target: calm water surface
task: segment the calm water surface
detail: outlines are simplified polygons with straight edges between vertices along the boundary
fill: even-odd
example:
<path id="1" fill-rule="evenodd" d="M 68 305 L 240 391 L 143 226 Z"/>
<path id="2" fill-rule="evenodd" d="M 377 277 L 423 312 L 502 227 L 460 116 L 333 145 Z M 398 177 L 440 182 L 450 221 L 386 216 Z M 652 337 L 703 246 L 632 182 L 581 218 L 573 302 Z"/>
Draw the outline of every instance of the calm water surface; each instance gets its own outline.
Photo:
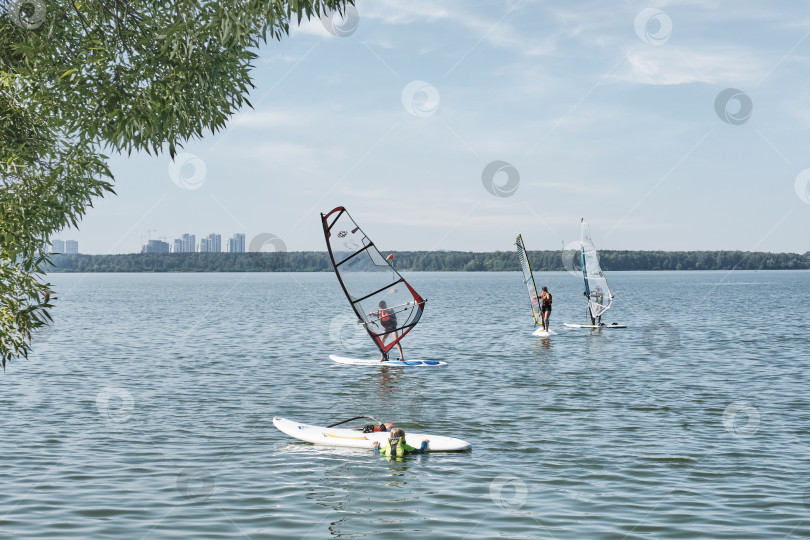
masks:
<path id="1" fill-rule="evenodd" d="M 810 272 L 613 272 L 609 277 L 617 299 L 604 321 L 628 324 L 628 330 L 565 330 L 562 322 L 586 322 L 580 280 L 566 273 L 536 273 L 536 280 L 554 293 L 551 339 L 535 338 L 526 295 L 518 273 L 414 273 L 409 280 L 429 300 L 421 323 L 404 341 L 406 357 L 447 360 L 448 368 L 406 370 L 334 365 L 329 353 L 368 358 L 377 354 L 367 337 L 357 332 L 342 292 L 332 274 L 131 274 L 51 275 L 58 296 L 54 327 L 39 336 L 30 359 L 14 361 L 0 377 L 0 453 L 0 536 L 11 538 L 329 538 L 761 538 L 810 537 L 810 403 L 808 377 Z M 455 436 L 472 442 L 471 453 L 424 455 L 392 463 L 364 451 L 324 448 L 296 442 L 273 428 L 273 415 L 321 425 L 360 414 L 370 414 L 408 429 Z"/>

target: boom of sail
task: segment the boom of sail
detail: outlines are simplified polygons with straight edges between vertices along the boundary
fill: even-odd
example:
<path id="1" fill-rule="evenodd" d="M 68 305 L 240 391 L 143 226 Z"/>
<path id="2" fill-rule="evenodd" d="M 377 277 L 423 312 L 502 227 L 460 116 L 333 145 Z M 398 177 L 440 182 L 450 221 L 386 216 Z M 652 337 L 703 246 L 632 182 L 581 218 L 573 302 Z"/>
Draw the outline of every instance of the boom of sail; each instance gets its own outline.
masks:
<path id="1" fill-rule="evenodd" d="M 326 214 L 321 214 L 323 229 L 332 264 L 339 281 L 357 317 L 384 356 L 419 322 L 426 301 L 415 291 L 380 252 L 350 216 L 345 207 L 338 207 Z"/>
<path id="2" fill-rule="evenodd" d="M 525 246 L 522 239 L 522 235 L 519 234 L 516 239 L 516 246 L 523 276 L 524 285 L 527 287 L 532 311 L 536 325 L 541 325 L 543 324 L 540 312 L 540 305 L 539 296 L 537 292 L 536 287 Z"/>
<path id="3" fill-rule="evenodd" d="M 592 318 L 597 319 L 611 307 L 613 297 L 609 289 L 598 260 L 598 255 L 590 234 L 589 228 L 583 217 L 581 221 L 581 263 L 585 286 L 585 294 L 588 300 L 588 308 Z"/>

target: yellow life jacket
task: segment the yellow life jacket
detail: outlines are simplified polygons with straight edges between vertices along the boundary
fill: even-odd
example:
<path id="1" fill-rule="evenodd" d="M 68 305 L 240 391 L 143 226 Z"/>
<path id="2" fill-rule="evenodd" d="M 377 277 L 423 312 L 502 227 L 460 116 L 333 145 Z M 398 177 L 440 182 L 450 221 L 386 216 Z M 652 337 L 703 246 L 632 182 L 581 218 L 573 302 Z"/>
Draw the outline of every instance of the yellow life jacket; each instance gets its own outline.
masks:
<path id="1" fill-rule="evenodd" d="M 406 455 L 406 444 L 402 438 L 389 438 L 386 444 L 381 453 L 387 456 L 392 457 L 402 457 Z"/>

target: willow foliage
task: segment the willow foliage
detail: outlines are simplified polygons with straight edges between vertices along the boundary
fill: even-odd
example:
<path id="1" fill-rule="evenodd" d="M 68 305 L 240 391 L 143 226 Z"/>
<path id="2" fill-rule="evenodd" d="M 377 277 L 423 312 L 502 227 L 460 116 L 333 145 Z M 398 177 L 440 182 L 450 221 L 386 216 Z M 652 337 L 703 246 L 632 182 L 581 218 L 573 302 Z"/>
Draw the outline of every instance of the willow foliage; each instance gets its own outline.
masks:
<path id="1" fill-rule="evenodd" d="M 0 0 L 0 357 L 4 368 L 8 360 L 28 354 L 33 331 L 50 322 L 51 290 L 42 273 L 48 262 L 45 248 L 54 233 L 66 227 L 76 227 L 95 199 L 113 193 L 113 179 L 103 151 L 121 152 L 144 151 L 155 154 L 167 150 L 173 156 L 184 141 L 223 129 L 228 118 L 248 103 L 253 64 L 261 43 L 287 35 L 291 22 L 346 8 L 354 0 L 234 0 L 223 2 L 191 0 L 157 1 L 98 0 L 75 1 L 37 0 Z"/>

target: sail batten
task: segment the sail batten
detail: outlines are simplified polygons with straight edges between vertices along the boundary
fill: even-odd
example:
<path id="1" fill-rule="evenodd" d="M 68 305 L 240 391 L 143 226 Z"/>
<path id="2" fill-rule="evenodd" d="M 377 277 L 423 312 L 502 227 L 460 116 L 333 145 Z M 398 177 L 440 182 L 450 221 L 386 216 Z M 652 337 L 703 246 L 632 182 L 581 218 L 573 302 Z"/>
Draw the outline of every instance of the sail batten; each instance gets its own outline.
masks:
<path id="1" fill-rule="evenodd" d="M 373 243 L 371 243 L 355 252 L 350 255 L 336 264 L 336 266 L 340 266 L 369 248 L 369 247 L 373 247 Z"/>
<path id="2" fill-rule="evenodd" d="M 387 285 L 377 290 L 372 292 L 361 298 L 357 298 L 354 302 L 360 302 L 380 293 L 384 291 L 390 287 L 403 281 L 405 281 L 401 278 L 396 281 L 390 285 Z M 389 306 L 389 309 L 394 309 L 394 308 Z"/>
<path id="3" fill-rule="evenodd" d="M 543 323 L 540 311 L 540 306 L 539 297 L 537 293 L 536 287 L 525 246 L 522 239 L 522 235 L 518 235 L 516 239 L 516 245 L 523 275 L 523 282 L 527 289 L 529 296 L 530 304 L 536 325 L 542 325 Z"/>
<path id="4" fill-rule="evenodd" d="M 608 286 L 607 281 L 600 266 L 597 252 L 591 237 L 588 225 L 582 218 L 581 223 L 581 260 L 585 289 L 585 296 L 587 297 L 589 313 L 594 320 L 602 316 L 611 306 L 613 297 Z"/>
<path id="5" fill-rule="evenodd" d="M 426 300 L 421 297 L 383 256 L 342 206 L 321 215 L 324 233 L 334 271 L 348 300 L 358 319 L 381 352 L 385 354 L 413 328 L 421 317 Z M 333 219 L 329 218 L 334 214 L 338 215 Z"/>

